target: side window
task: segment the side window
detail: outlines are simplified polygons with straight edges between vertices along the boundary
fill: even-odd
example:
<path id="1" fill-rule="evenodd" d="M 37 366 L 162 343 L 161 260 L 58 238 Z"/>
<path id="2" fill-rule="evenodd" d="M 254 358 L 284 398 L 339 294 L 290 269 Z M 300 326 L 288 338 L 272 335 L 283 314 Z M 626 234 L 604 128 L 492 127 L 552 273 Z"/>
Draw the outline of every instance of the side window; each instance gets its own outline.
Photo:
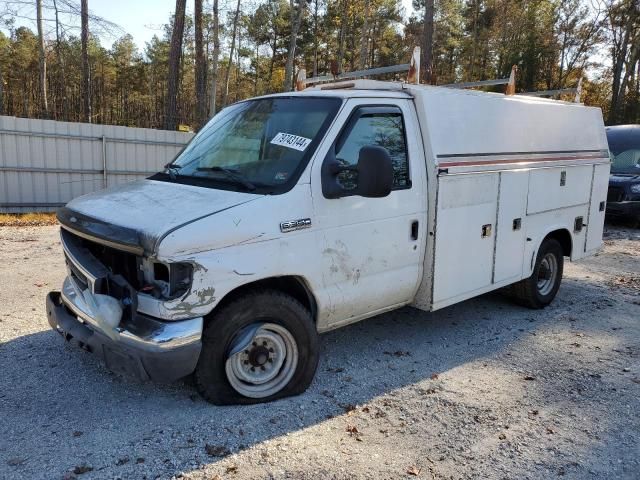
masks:
<path id="1" fill-rule="evenodd" d="M 340 138 L 336 146 L 336 158 L 341 164 L 354 166 L 357 164 L 360 149 L 365 146 L 376 145 L 386 148 L 391 156 L 394 173 L 394 189 L 410 188 L 410 182 L 404 124 L 401 109 L 394 107 L 386 107 L 379 112 L 366 113 L 367 107 L 362 107 L 363 113 L 357 117 L 343 134 L 344 138 Z M 340 174 L 338 178 L 344 189 L 353 189 L 357 183 L 357 172 L 345 171 Z"/>

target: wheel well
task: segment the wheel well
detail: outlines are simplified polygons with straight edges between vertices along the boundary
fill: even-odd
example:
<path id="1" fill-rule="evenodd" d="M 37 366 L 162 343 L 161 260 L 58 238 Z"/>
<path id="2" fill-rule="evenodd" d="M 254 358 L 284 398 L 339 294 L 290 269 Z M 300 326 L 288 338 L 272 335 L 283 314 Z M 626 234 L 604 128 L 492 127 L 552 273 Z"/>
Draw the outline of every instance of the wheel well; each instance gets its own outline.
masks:
<path id="1" fill-rule="evenodd" d="M 563 255 L 567 257 L 571 257 L 572 247 L 572 240 L 571 235 L 568 230 L 564 229 L 560 229 L 549 233 L 544 239 L 553 238 L 557 240 L 560 244 L 563 250 Z"/>
<path id="2" fill-rule="evenodd" d="M 291 296 L 297 300 L 310 311 L 313 319 L 316 320 L 317 306 L 315 298 L 303 279 L 295 276 L 283 276 L 279 277 L 274 277 L 263 279 L 240 286 L 230 292 L 223 297 L 214 310 L 222 307 L 245 294 L 251 291 L 268 289 L 272 290 L 276 290 Z"/>

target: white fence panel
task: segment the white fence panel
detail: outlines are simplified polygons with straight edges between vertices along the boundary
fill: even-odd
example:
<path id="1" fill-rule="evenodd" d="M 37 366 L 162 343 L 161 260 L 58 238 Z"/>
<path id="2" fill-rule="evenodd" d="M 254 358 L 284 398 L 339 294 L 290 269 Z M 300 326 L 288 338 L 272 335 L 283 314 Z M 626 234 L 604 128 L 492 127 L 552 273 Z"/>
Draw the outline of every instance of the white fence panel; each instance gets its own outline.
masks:
<path id="1" fill-rule="evenodd" d="M 96 190 L 146 177 L 158 171 L 177 154 L 193 135 L 188 133 L 116 126 L 51 121 L 0 116 L 0 213 L 15 213 L 35 211 L 53 211 L 73 198 Z"/>

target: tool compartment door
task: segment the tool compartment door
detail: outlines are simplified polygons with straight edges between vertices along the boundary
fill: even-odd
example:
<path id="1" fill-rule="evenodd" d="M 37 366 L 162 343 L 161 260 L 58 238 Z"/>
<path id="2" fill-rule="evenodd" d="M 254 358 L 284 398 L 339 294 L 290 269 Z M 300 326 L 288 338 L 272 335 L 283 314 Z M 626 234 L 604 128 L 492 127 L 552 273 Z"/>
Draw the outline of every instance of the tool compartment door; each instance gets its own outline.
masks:
<path id="1" fill-rule="evenodd" d="M 586 253 L 590 253 L 600 248 L 603 242 L 603 234 L 607 193 L 609 181 L 610 163 L 593 165 L 593 177 L 591 197 L 587 227 L 586 243 L 584 249 Z"/>
<path id="2" fill-rule="evenodd" d="M 499 173 L 450 176 L 444 175 L 438 178 L 438 196 L 436 216 L 433 303 L 435 308 L 454 303 L 458 297 L 463 297 L 492 283 Z"/>

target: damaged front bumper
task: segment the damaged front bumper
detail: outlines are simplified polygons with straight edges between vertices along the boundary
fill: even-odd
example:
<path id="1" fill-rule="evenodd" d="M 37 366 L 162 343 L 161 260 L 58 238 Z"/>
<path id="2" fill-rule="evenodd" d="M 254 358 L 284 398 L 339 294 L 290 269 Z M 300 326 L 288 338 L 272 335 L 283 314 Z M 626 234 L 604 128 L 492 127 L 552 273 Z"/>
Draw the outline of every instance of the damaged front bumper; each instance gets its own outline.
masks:
<path id="1" fill-rule="evenodd" d="M 179 321 L 163 321 L 137 312 L 129 319 L 123 319 L 115 330 L 105 327 L 95 318 L 85 300 L 74 287 L 72 278 L 67 277 L 60 292 L 51 292 L 47 297 L 47 313 L 49 324 L 68 341 L 99 356 L 111 370 L 131 375 L 143 380 L 172 381 L 185 376 L 193 372 L 200 354 L 203 323 L 202 317 Z"/>

